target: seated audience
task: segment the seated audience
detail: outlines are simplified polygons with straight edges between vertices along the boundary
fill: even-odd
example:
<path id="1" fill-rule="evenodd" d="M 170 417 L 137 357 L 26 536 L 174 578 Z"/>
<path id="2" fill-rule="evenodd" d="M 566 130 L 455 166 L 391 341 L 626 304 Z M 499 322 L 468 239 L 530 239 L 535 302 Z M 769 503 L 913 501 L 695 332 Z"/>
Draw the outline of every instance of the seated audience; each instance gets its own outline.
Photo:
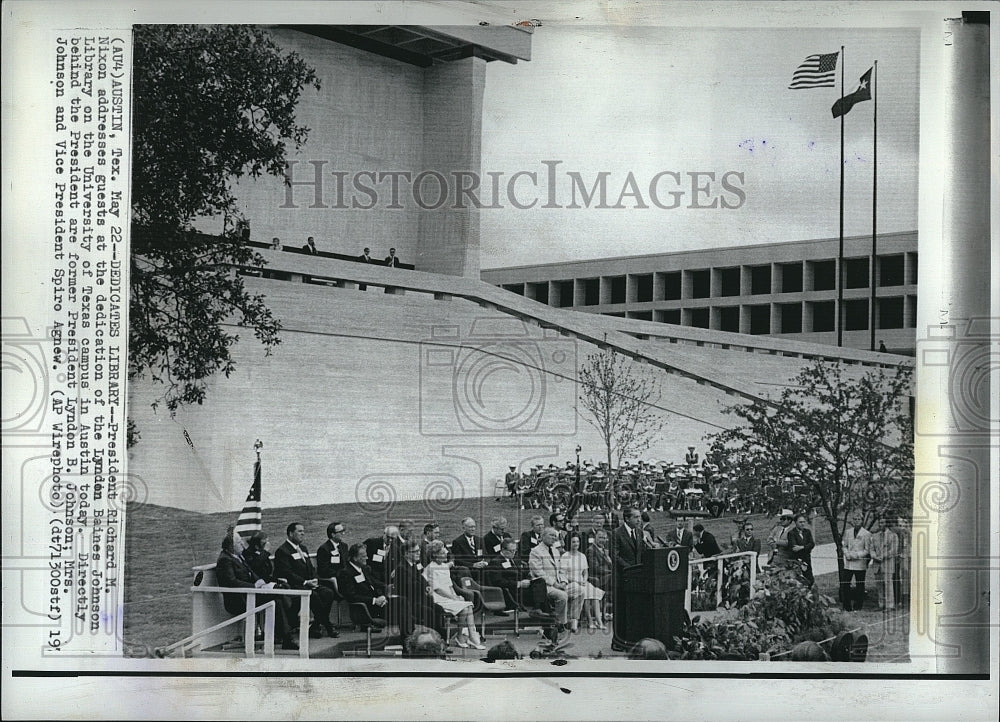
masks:
<path id="1" fill-rule="evenodd" d="M 385 585 L 375 578 L 367 562 L 367 552 L 364 544 L 357 543 L 350 546 L 348 552 L 348 562 L 338 576 L 338 586 L 342 595 L 351 604 L 364 604 L 376 627 L 385 626 L 385 614 L 388 601 L 385 595 Z"/>
<path id="2" fill-rule="evenodd" d="M 628 654 L 628 659 L 649 660 L 663 660 L 668 659 L 666 647 L 662 642 L 656 639 L 648 638 L 644 638 L 637 641 Z"/>
<path id="3" fill-rule="evenodd" d="M 220 587 L 266 590 L 275 588 L 275 583 L 266 580 L 255 574 L 243 557 L 235 553 L 233 536 L 231 527 L 222 541 L 220 556 L 216 563 L 216 577 Z M 274 629 L 276 637 L 281 640 L 282 650 L 298 650 L 299 646 L 291 636 L 292 626 L 289 622 L 286 608 L 280 595 L 269 595 L 262 593 L 256 595 L 255 606 L 271 601 L 275 601 Z M 226 610 L 234 616 L 247 611 L 247 594 L 223 593 L 223 603 Z"/>
<path id="4" fill-rule="evenodd" d="M 507 609 L 498 614 L 505 616 L 509 612 L 521 609 L 525 609 L 535 606 L 530 596 L 530 584 L 528 567 L 516 555 L 517 543 L 511 539 L 505 539 L 501 544 L 500 555 L 490 561 L 485 573 L 486 585 L 498 587 L 503 591 Z"/>
<path id="5" fill-rule="evenodd" d="M 432 562 L 423 571 L 423 576 L 430 586 L 432 591 L 434 602 L 446 612 L 458 620 L 459 632 L 455 641 L 459 647 L 466 648 L 485 649 L 480 640 L 473 617 L 473 605 L 457 593 L 451 578 L 451 571 L 448 565 L 448 550 L 440 539 L 431 545 Z"/>
<path id="6" fill-rule="evenodd" d="M 279 578 L 284 578 L 292 589 L 310 589 L 310 605 L 314 619 L 309 634 L 314 637 L 321 637 L 323 628 L 330 637 L 337 637 L 338 633 L 332 626 L 329 617 L 334 599 L 334 592 L 329 588 L 320 586 L 313 562 L 304 543 L 305 535 L 304 525 L 295 521 L 289 524 L 286 530 L 286 540 L 274 553 L 275 576 Z"/>

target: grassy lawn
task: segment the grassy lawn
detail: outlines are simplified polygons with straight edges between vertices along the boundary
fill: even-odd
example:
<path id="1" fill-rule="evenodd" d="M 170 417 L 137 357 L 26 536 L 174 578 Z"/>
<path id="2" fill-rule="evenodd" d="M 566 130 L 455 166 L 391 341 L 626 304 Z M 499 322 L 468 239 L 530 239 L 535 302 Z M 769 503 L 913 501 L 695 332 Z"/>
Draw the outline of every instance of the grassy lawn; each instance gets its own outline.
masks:
<path id="1" fill-rule="evenodd" d="M 129 506 L 126 521 L 125 610 L 124 621 L 127 656 L 151 656 L 153 648 L 178 641 L 191 633 L 191 567 L 215 561 L 227 526 L 235 523 L 237 512 L 203 514 L 153 505 Z M 325 540 L 325 528 L 330 521 L 341 521 L 347 526 L 346 540 L 350 543 L 377 535 L 386 524 L 412 518 L 418 531 L 432 519 L 441 525 L 442 538 L 449 541 L 461 533 L 461 520 L 468 515 L 478 520 L 480 534 L 488 530 L 491 517 L 502 513 L 508 520 L 508 531 L 517 533 L 529 527 L 529 516 L 539 512 L 547 519 L 548 511 L 518 511 L 514 500 L 485 497 L 443 502 L 421 501 L 397 502 L 385 510 L 353 503 L 264 509 L 264 529 L 271 535 L 273 548 L 284 539 L 284 529 L 290 521 L 303 522 L 307 533 L 306 545 L 313 551 Z M 725 548 L 735 527 L 731 516 L 702 522 Z M 868 632 L 875 652 L 876 637 L 898 653 L 906 653 L 906 635 Z M 666 513 L 651 513 L 654 526 L 661 536 L 674 526 Z M 765 539 L 774 521 L 754 516 L 757 536 Z M 817 544 L 830 542 L 830 533 L 823 519 L 816 522 Z M 880 621 L 882 612 L 855 613 L 861 623 Z M 836 580 L 828 582 L 819 580 L 826 592 L 836 597 Z M 583 511 L 580 525 L 589 527 L 590 515 Z"/>

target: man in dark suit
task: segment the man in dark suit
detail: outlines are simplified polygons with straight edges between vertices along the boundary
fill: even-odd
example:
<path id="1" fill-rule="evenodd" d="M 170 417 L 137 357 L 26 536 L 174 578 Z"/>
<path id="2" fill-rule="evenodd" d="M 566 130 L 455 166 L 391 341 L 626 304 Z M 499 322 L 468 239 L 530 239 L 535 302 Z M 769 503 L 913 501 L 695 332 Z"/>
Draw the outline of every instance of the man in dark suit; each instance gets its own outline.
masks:
<path id="1" fill-rule="evenodd" d="M 451 549 L 451 555 L 456 567 L 465 567 L 471 570 L 479 570 L 487 566 L 487 561 L 484 550 L 483 540 L 475 535 L 476 523 L 470 516 L 462 521 L 463 533 L 452 542 Z"/>
<path id="2" fill-rule="evenodd" d="M 396 254 L 396 248 L 390 248 L 389 253 L 384 262 L 384 265 L 390 267 L 399 267 L 399 260 Z"/>
<path id="3" fill-rule="evenodd" d="M 670 532 L 665 541 L 668 546 L 684 546 L 693 549 L 694 541 L 692 533 L 687 529 L 688 523 L 684 518 L 676 518 L 676 527 L 674 531 Z"/>
<path id="4" fill-rule="evenodd" d="M 385 595 L 385 585 L 376 579 L 367 563 L 368 559 L 365 544 L 357 543 L 349 547 L 347 565 L 341 570 L 338 580 L 340 590 L 346 600 L 351 604 L 364 604 L 376 627 L 385 627 L 385 612 L 388 601 Z"/>
<path id="5" fill-rule="evenodd" d="M 369 538 L 364 543 L 366 549 L 367 561 L 376 580 L 384 586 L 387 582 L 392 570 L 397 567 L 402 558 L 402 545 L 400 540 L 398 527 L 390 525 L 385 528 L 383 536 Z"/>
<path id="6" fill-rule="evenodd" d="M 423 566 L 420 561 L 420 541 L 410 540 L 403 543 L 403 560 L 392 573 L 390 578 L 393 586 L 393 592 L 398 598 L 398 609 L 400 633 L 404 638 L 412 632 L 415 626 L 431 627 L 443 634 L 445 630 L 443 616 L 434 603 L 431 589 L 422 574 Z"/>
<path id="7" fill-rule="evenodd" d="M 357 261 L 362 263 L 371 264 L 376 262 L 370 255 L 370 249 L 367 247 L 365 247 L 362 254 L 357 258 Z M 364 292 L 367 288 L 367 285 L 359 282 L 358 289 Z"/>
<path id="8" fill-rule="evenodd" d="M 529 592 L 530 586 L 530 575 L 527 566 L 517 558 L 517 542 L 509 538 L 501 542 L 500 555 L 491 559 L 484 575 L 488 585 L 498 587 L 503 591 L 507 606 L 503 615 L 513 610 L 534 608 L 536 605 Z"/>
<path id="9" fill-rule="evenodd" d="M 333 628 L 329 617 L 334 599 L 334 590 L 319 585 L 313 562 L 304 543 L 305 535 L 304 527 L 301 523 L 293 522 L 286 529 L 286 540 L 274 553 L 275 576 L 286 580 L 292 589 L 310 589 L 310 606 L 315 620 L 309 631 L 312 637 L 322 637 L 321 629 L 325 629 L 330 637 L 336 637 L 340 634 Z"/>
<path id="10" fill-rule="evenodd" d="M 308 237 L 305 245 L 303 245 L 302 250 L 307 253 L 311 255 L 318 255 L 318 250 L 315 244 L 314 237 Z"/>
<path id="11" fill-rule="evenodd" d="M 507 522 L 506 518 L 502 516 L 498 516 L 493 519 L 491 525 L 491 530 L 485 534 L 483 538 L 484 554 L 488 562 L 501 556 L 501 545 L 504 540 L 510 538 L 510 534 L 506 532 Z"/>
<path id="12" fill-rule="evenodd" d="M 423 567 L 431 562 L 430 547 L 431 543 L 440 539 L 440 528 L 437 523 L 433 522 L 424 525 L 423 530 L 423 536 L 419 542 L 421 551 L 420 562 Z"/>
<path id="13" fill-rule="evenodd" d="M 544 520 L 542 516 L 535 515 L 530 518 L 531 529 L 526 531 L 521 534 L 518 549 L 518 554 L 521 560 L 526 563 L 530 555 L 531 550 L 541 542 L 541 535 L 544 528 Z"/>
<path id="14" fill-rule="evenodd" d="M 587 547 L 586 554 L 588 562 L 588 581 L 598 588 L 608 593 L 613 592 L 612 585 L 613 563 L 608 548 L 608 534 L 606 530 L 601 529 L 596 532 L 593 543 Z"/>
<path id="15" fill-rule="evenodd" d="M 693 537 L 694 549 L 703 557 L 713 557 L 722 553 L 721 549 L 714 536 L 709 532 L 705 530 L 703 525 L 699 523 L 693 527 L 694 531 Z"/>
<path id="16" fill-rule="evenodd" d="M 814 583 L 811 559 L 811 552 L 815 546 L 812 533 L 808 526 L 808 517 L 804 514 L 798 514 L 795 518 L 793 527 L 787 535 L 791 558 L 798 560 L 802 565 L 803 575 L 810 588 Z"/>
<path id="17" fill-rule="evenodd" d="M 336 600 L 340 598 L 337 586 L 337 576 L 347 561 L 348 546 L 343 540 L 343 535 L 347 529 L 342 522 L 333 522 L 327 526 L 327 540 L 317 549 L 316 556 L 317 575 L 321 586 L 327 587 L 337 592 Z"/>
<path id="18" fill-rule="evenodd" d="M 641 563 L 642 553 L 645 547 L 641 527 L 641 512 L 635 508 L 629 508 L 624 513 L 625 524 L 615 529 L 612 539 L 612 559 L 614 563 L 615 590 L 614 633 L 616 638 L 622 642 L 635 641 L 626 639 L 625 631 L 624 592 L 625 569 Z M 620 642 L 613 646 L 621 647 Z"/>

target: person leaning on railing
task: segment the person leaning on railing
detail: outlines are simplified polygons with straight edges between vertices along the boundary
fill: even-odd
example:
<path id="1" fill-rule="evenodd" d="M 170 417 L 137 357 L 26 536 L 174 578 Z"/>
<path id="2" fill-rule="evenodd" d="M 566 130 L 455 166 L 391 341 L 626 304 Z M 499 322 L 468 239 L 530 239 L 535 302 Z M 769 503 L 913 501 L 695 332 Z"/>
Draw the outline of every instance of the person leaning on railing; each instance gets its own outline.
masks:
<path id="1" fill-rule="evenodd" d="M 262 591 L 275 588 L 276 584 L 257 575 L 243 557 L 235 553 L 233 536 L 230 530 L 222 540 L 221 551 L 216 563 L 216 576 L 220 586 L 226 588 L 257 589 Z M 256 606 L 271 601 L 275 601 L 275 636 L 281 639 L 282 649 L 289 650 L 298 650 L 299 646 L 291 637 L 291 627 L 286 616 L 285 609 L 280 596 L 261 593 L 256 595 Z M 247 611 L 247 595 L 240 593 L 223 593 L 223 603 L 226 610 L 234 616 Z"/>

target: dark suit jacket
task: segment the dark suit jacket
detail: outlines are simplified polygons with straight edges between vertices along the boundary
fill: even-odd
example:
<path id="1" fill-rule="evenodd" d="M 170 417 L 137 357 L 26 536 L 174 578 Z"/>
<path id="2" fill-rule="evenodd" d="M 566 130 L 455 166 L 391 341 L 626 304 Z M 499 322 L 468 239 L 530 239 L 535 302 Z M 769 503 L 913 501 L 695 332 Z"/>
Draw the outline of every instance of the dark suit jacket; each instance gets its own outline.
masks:
<path id="1" fill-rule="evenodd" d="M 320 579 L 324 579 L 335 578 L 343 567 L 348 561 L 348 544 L 341 542 L 335 546 L 339 553 L 339 557 L 334 555 L 334 549 L 335 545 L 332 540 L 328 539 L 317 549 L 316 556 L 316 564 L 317 574 Z"/>
<path id="2" fill-rule="evenodd" d="M 484 556 L 487 560 L 500 557 L 500 545 L 504 539 L 509 539 L 510 535 L 505 532 L 502 538 L 498 536 L 491 530 L 484 535 L 482 539 Z"/>
<path id="3" fill-rule="evenodd" d="M 398 538 L 394 539 L 390 544 L 386 545 L 384 536 L 377 536 L 364 541 L 368 557 L 369 566 L 376 580 L 384 586 L 387 582 L 391 573 L 399 564 L 403 557 L 402 550 L 402 545 Z M 377 551 L 386 549 L 381 562 L 375 560 Z"/>
<path id="4" fill-rule="evenodd" d="M 610 555 L 610 551 L 606 548 L 602 551 L 597 546 L 592 544 L 587 549 L 586 553 L 589 569 L 589 581 L 597 587 L 603 590 L 609 590 L 611 583 L 613 563 Z"/>
<path id="5" fill-rule="evenodd" d="M 531 530 L 529 530 L 522 533 L 520 537 L 518 549 L 518 555 L 521 560 L 526 562 L 532 549 L 541 541 L 540 535 L 535 536 Z"/>
<path id="6" fill-rule="evenodd" d="M 302 250 L 309 254 L 313 255 L 317 255 L 317 251 L 311 246 L 307 243 L 303 245 Z"/>
<path id="7" fill-rule="evenodd" d="M 501 556 L 491 559 L 486 569 L 485 579 L 488 586 L 494 586 L 506 589 L 516 597 L 519 581 L 530 577 L 529 571 L 526 564 L 515 557 L 509 560 Z M 509 563 L 507 567 L 503 567 L 505 562 Z"/>
<path id="8" fill-rule="evenodd" d="M 484 561 L 487 559 L 482 537 L 474 536 L 475 547 L 473 547 L 463 533 L 452 542 L 451 551 L 451 556 L 456 566 L 464 566 L 471 569 L 472 565 L 479 561 Z"/>
<path id="9" fill-rule="evenodd" d="M 400 262 L 398 256 L 387 256 L 384 262 L 384 266 L 394 267 L 398 267 Z"/>
<path id="10" fill-rule="evenodd" d="M 614 530 L 612 537 L 612 549 L 611 556 L 616 565 L 619 572 L 628 567 L 641 563 L 641 555 L 645 545 L 642 539 L 642 530 L 637 528 L 635 542 L 631 537 L 629 528 L 625 523 Z"/>
<path id="11" fill-rule="evenodd" d="M 694 544 L 692 531 L 684 530 L 680 543 L 678 541 L 676 529 L 674 529 L 664 536 L 664 540 L 668 546 L 684 546 L 689 548 L 693 548 Z"/>
<path id="12" fill-rule="evenodd" d="M 405 637 L 412 631 L 415 625 L 420 625 L 438 628 L 432 593 L 428 584 L 422 575 L 422 564 L 420 569 L 404 560 L 390 575 L 394 595 L 398 597 L 397 609 L 399 614 L 400 633 Z"/>
<path id="13" fill-rule="evenodd" d="M 222 552 L 216 561 L 216 575 L 219 586 L 231 588 L 254 588 L 257 578 L 247 564 L 241 558 Z M 246 595 L 230 593 L 223 593 L 224 606 L 228 612 L 235 615 L 246 611 Z"/>
<path id="14" fill-rule="evenodd" d="M 808 528 L 801 530 L 796 527 L 789 530 L 787 535 L 789 555 L 794 558 L 806 561 L 810 560 L 811 552 L 815 545 L 811 531 Z M 802 545 L 803 549 L 796 552 L 792 551 L 792 547 Z"/>
<path id="15" fill-rule="evenodd" d="M 709 531 L 704 531 L 699 542 L 695 546 L 695 550 L 704 557 L 711 557 L 721 554 L 721 549 L 715 537 Z"/>
<path id="16" fill-rule="evenodd" d="M 366 257 L 364 254 L 360 254 L 357 259 L 359 262 L 366 263 L 376 263 L 375 259 L 374 259 L 369 256 Z"/>
<path id="17" fill-rule="evenodd" d="M 360 574 L 352 564 L 348 562 L 338 575 L 338 581 L 340 592 L 349 603 L 363 603 L 372 608 L 375 597 L 384 595 L 385 585 L 374 578 L 371 568 L 367 565 L 362 567 Z M 361 581 L 357 580 L 361 576 L 365 577 Z"/>
<path id="18" fill-rule="evenodd" d="M 300 545 L 301 553 L 297 559 L 295 555 L 299 554 L 287 539 L 274 553 L 275 575 L 286 579 L 290 587 L 300 589 L 304 588 L 304 582 L 309 579 L 313 579 L 317 577 L 312 560 L 308 554 L 308 550 L 304 545 Z"/>

